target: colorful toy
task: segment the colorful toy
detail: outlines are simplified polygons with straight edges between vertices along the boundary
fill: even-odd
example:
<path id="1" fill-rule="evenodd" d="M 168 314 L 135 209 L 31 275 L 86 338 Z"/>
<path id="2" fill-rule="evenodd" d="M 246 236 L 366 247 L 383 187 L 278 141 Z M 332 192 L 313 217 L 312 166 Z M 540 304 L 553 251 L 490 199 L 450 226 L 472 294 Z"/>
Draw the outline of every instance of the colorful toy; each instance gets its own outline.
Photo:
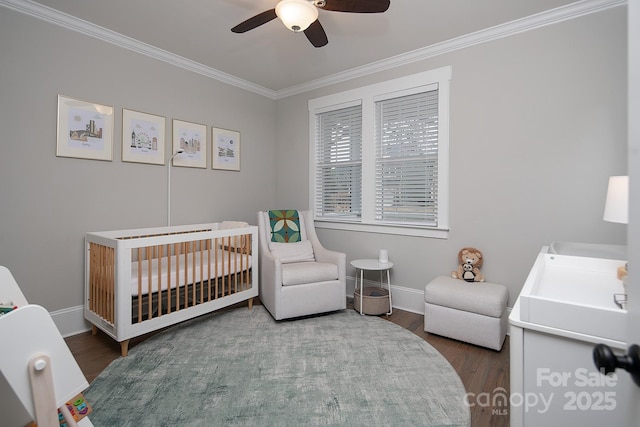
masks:
<path id="1" fill-rule="evenodd" d="M 91 413 L 92 409 L 82 394 L 79 394 L 70 401 L 66 403 L 68 409 L 73 418 L 77 422 Z M 61 427 L 69 427 L 62 413 L 58 411 L 59 422 Z"/>

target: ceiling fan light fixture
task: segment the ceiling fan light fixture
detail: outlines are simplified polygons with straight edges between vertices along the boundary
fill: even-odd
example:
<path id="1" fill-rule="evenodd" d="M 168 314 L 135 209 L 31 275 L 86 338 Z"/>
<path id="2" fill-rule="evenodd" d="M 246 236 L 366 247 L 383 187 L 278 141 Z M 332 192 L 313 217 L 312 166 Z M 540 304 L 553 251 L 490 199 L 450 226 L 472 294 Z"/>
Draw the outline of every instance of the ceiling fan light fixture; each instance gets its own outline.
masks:
<path id="1" fill-rule="evenodd" d="M 313 4 L 305 0 L 281 0 L 276 6 L 275 11 L 277 15 L 288 29 L 294 32 L 298 32 L 306 30 L 311 24 L 317 20 L 318 16 L 318 10 Z"/>

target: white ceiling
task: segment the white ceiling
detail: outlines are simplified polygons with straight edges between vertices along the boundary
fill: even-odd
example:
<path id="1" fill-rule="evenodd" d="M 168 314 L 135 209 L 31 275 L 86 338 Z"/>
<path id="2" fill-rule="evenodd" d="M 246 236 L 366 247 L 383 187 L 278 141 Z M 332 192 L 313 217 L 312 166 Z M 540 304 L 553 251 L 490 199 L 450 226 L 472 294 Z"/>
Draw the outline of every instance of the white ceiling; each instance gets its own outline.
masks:
<path id="1" fill-rule="evenodd" d="M 571 0 L 392 0 L 388 11 L 381 14 L 357 14 L 320 11 L 319 19 L 328 36 L 329 44 L 321 48 L 314 48 L 302 33 L 294 33 L 285 28 L 278 19 L 243 34 L 231 33 L 230 28 L 256 14 L 275 7 L 278 0 L 0 0 L 0 5 L 24 4 L 46 10 L 51 8 L 226 74 L 275 92 L 357 68 L 472 33 L 570 4 L 603 3 L 603 0 L 585 0 L 578 2 Z"/>

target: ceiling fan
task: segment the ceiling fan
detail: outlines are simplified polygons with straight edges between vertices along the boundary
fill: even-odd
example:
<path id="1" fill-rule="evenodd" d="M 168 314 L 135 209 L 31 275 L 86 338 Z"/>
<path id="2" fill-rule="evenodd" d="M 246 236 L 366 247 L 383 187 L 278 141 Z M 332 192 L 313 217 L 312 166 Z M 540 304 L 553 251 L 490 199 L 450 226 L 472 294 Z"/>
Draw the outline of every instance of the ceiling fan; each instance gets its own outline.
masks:
<path id="1" fill-rule="evenodd" d="M 364 13 L 383 13 L 389 8 L 390 0 L 280 0 L 275 8 L 265 11 L 246 20 L 231 29 L 233 33 L 243 33 L 262 25 L 278 17 L 288 29 L 294 32 L 304 32 L 311 44 L 317 48 L 326 45 L 328 41 L 326 34 L 318 19 L 318 9 L 339 12 Z"/>

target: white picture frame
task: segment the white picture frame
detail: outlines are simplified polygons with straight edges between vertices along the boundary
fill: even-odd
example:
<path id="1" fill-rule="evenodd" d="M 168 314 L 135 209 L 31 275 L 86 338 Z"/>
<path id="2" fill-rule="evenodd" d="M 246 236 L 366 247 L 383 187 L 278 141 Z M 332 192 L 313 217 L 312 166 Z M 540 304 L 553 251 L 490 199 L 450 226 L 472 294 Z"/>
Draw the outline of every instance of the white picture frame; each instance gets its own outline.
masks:
<path id="1" fill-rule="evenodd" d="M 113 107 L 76 99 L 58 94 L 57 140 L 56 149 L 56 156 L 108 161 L 112 161 L 113 153 L 113 129 L 114 125 L 113 114 Z"/>
<path id="2" fill-rule="evenodd" d="M 240 171 L 241 137 L 239 131 L 230 130 L 221 128 L 212 127 L 212 169 L 226 170 L 231 171 Z"/>
<path id="3" fill-rule="evenodd" d="M 172 126 L 173 130 L 172 135 L 173 142 L 172 147 L 172 155 L 182 149 L 183 152 L 173 158 L 173 166 L 191 167 L 198 168 L 207 168 L 207 126 L 195 123 L 173 119 Z"/>
<path id="4" fill-rule="evenodd" d="M 122 132 L 122 161 L 126 162 L 143 163 L 165 165 L 165 117 L 126 109 L 123 109 Z"/>

